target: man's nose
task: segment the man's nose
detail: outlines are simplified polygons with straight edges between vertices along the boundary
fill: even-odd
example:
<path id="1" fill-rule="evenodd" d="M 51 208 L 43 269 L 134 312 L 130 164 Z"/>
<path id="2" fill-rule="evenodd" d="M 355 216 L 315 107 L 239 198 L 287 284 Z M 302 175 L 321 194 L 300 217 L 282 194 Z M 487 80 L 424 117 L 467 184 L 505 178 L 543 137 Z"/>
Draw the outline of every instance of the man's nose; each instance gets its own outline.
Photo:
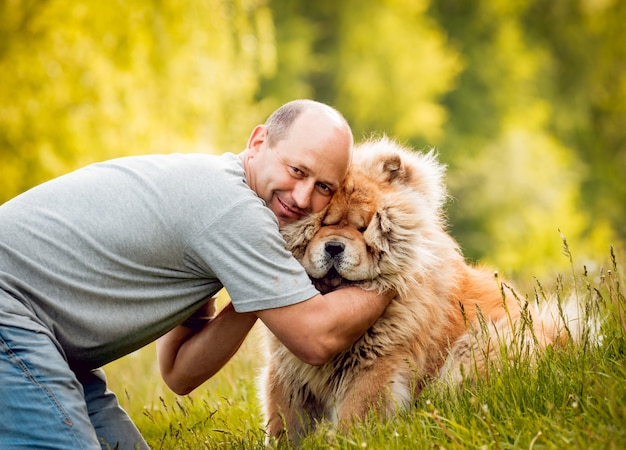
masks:
<path id="1" fill-rule="evenodd" d="M 297 183 L 294 188 L 292 196 L 297 207 L 303 210 L 309 209 L 311 205 L 311 200 L 315 187 L 315 183 L 311 182 L 306 182 L 302 181 L 304 182 Z"/>

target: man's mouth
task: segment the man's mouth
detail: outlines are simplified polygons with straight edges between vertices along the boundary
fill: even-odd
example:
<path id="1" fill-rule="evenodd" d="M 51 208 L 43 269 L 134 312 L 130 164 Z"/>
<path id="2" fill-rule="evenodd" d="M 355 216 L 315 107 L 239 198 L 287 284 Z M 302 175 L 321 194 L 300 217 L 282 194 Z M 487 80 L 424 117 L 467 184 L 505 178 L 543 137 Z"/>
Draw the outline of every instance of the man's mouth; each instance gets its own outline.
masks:
<path id="1" fill-rule="evenodd" d="M 303 212 L 297 209 L 294 209 L 285 203 L 277 196 L 276 197 L 277 201 L 281 207 L 283 214 L 289 217 L 297 219 L 301 217 L 303 214 Z"/>

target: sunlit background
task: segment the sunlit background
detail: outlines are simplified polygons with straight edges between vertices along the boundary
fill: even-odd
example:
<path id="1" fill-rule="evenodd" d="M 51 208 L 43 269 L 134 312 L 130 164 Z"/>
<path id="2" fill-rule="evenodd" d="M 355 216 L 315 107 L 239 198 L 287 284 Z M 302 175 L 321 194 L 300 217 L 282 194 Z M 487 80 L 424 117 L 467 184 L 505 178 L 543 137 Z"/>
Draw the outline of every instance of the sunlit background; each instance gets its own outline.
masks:
<path id="1" fill-rule="evenodd" d="M 291 0 L 213 0 L 180 2 L 175 0 L 0 0 L 0 203 L 37 184 L 91 162 L 132 154 L 172 152 L 240 152 L 251 129 L 285 101 L 305 97 L 329 103 L 345 113 L 357 140 L 383 132 L 420 151 L 435 147 L 448 168 L 450 230 L 470 259 L 496 265 L 502 272 L 519 277 L 548 275 L 568 267 L 569 261 L 561 253 L 561 233 L 565 235 L 578 264 L 602 264 L 611 245 L 619 248 L 626 239 L 626 31 L 626 2 L 618 0 L 344 0 L 295 1 Z"/>

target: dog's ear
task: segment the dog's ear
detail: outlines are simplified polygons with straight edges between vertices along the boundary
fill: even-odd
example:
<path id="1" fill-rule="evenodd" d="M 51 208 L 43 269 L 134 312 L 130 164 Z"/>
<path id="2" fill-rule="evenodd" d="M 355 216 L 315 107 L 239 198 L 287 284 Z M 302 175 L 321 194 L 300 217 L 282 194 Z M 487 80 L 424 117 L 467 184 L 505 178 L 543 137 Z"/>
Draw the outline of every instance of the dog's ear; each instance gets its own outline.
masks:
<path id="1" fill-rule="evenodd" d="M 388 210 L 385 206 L 376 212 L 372 219 L 373 226 L 369 225 L 366 234 L 366 239 L 371 248 L 381 253 L 388 253 L 390 250 L 389 243 L 390 245 L 389 237 L 393 230 L 393 224 L 388 214 Z"/>
<path id="2" fill-rule="evenodd" d="M 411 166 L 404 164 L 400 153 L 387 153 L 382 155 L 382 169 L 388 183 L 392 183 L 397 182 L 403 184 L 409 184 L 413 176 L 413 171 L 411 170 Z"/>
<path id="3" fill-rule="evenodd" d="M 386 183 L 398 186 L 405 186 L 418 192 L 435 208 L 440 208 L 445 202 L 447 195 L 444 183 L 445 166 L 438 162 L 436 153 L 433 149 L 427 153 L 414 152 L 399 146 L 391 141 L 381 141 L 384 146 L 378 155 Z"/>
<path id="4" fill-rule="evenodd" d="M 383 184 L 392 185 L 403 190 L 407 188 L 420 194 L 420 203 L 428 205 L 438 212 L 447 199 L 447 195 L 444 183 L 445 165 L 438 163 L 436 151 L 432 150 L 427 153 L 415 152 L 408 148 L 403 146 L 383 135 L 382 138 L 368 140 L 356 146 L 354 154 L 353 169 L 361 172 L 369 178 Z"/>

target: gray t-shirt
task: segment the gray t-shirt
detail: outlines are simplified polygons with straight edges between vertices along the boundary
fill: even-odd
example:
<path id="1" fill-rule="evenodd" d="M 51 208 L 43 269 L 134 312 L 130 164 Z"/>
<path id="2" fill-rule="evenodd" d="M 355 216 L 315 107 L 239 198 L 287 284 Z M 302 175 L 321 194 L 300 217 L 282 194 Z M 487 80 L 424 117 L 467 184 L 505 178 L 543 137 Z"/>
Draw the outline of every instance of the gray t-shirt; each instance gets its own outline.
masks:
<path id="1" fill-rule="evenodd" d="M 242 163 L 236 155 L 172 154 L 121 158 L 88 166 L 38 186 L 0 206 L 0 322 L 51 334 L 72 365 L 89 368 L 100 366 L 139 348 L 168 331 L 198 308 L 206 297 L 225 287 L 237 311 L 246 312 L 298 303 L 317 294 L 304 270 L 285 248 L 275 216 L 247 185 Z"/>

